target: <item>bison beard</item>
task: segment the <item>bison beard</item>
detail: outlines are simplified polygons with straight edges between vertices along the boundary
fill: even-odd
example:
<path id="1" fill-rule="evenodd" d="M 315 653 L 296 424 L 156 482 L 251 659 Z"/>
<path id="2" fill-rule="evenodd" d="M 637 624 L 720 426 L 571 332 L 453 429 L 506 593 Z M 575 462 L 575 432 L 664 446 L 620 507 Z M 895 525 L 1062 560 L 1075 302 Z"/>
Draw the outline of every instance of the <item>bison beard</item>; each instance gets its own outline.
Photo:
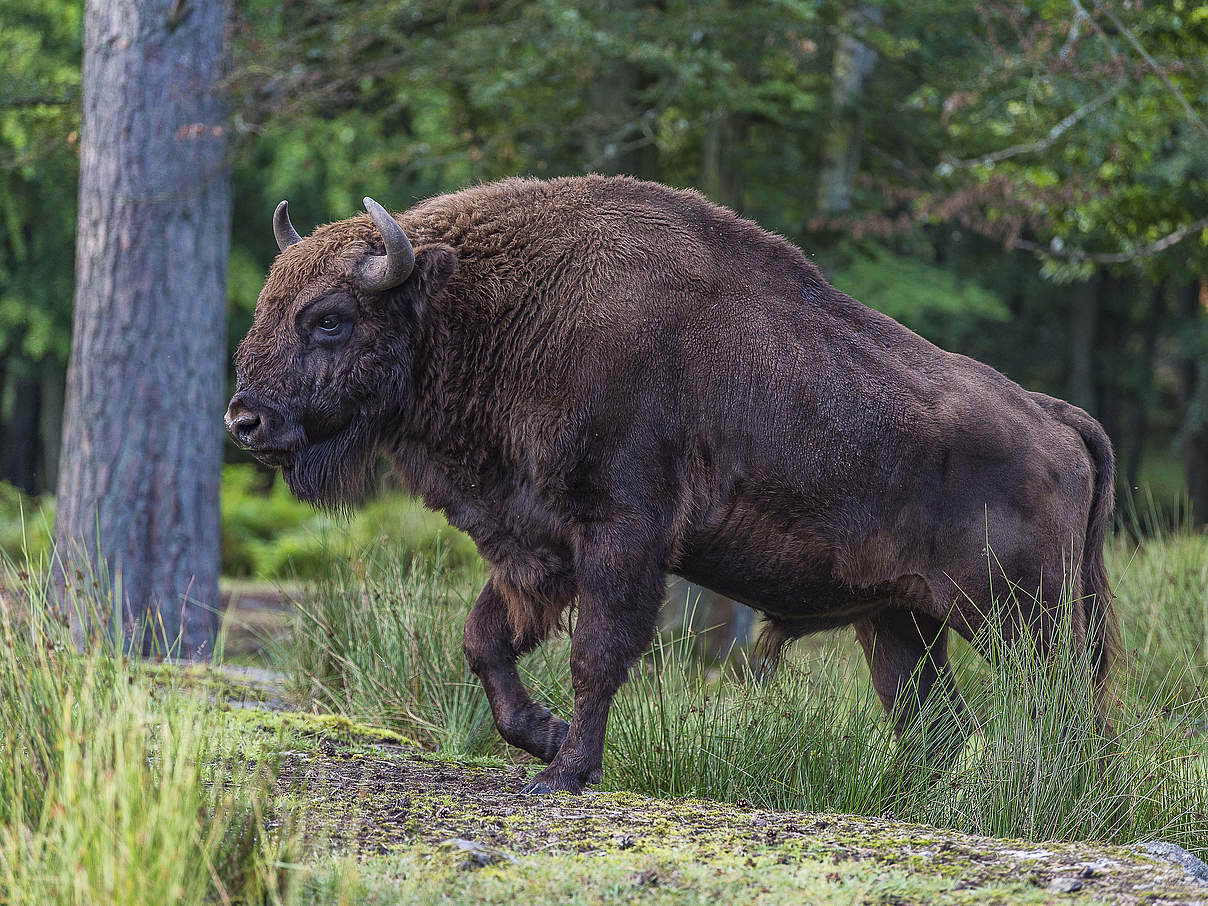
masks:
<path id="1" fill-rule="evenodd" d="M 377 436 L 365 414 L 361 413 L 351 423 L 319 443 L 308 445 L 299 450 L 292 463 L 282 468 L 282 475 L 291 492 L 300 500 L 333 509 L 341 509 L 354 506 L 364 499 L 378 448 Z"/>
<path id="2" fill-rule="evenodd" d="M 284 477 L 299 498 L 337 507 L 359 500 L 380 450 L 415 492 L 473 538 L 492 573 L 466 621 L 464 653 L 486 692 L 501 736 L 550 764 L 530 784 L 531 791 L 576 790 L 600 777 L 610 701 L 654 633 L 668 573 L 677 574 L 753 606 L 770 621 L 762 654 L 772 663 L 784 643 L 806 633 L 853 624 L 876 690 L 898 736 L 919 741 L 928 761 L 952 757 L 969 725 L 946 655 L 949 629 L 975 641 L 986 631 L 1051 653 L 1060 620 L 1086 649 L 1106 729 L 1107 677 L 1120 644 L 1101 550 L 1113 505 L 1114 461 L 1109 440 L 1093 417 L 1066 403 L 1025 390 L 988 366 L 945 351 L 835 289 L 797 247 L 695 194 L 626 178 L 591 177 L 551 180 L 509 180 L 427 200 L 395 218 L 368 201 L 369 213 L 298 237 L 281 205 L 275 223 L 282 254 L 273 266 L 236 364 L 241 383 L 270 397 L 309 354 L 327 413 L 378 399 L 338 432 L 300 451 Z M 574 605 L 571 670 L 575 709 L 569 725 L 532 700 L 517 673 L 517 659 L 540 643 Z M 316 346 L 298 325 L 302 307 L 336 291 L 357 297 L 356 323 L 339 345 Z M 996 608 L 1003 577 L 1020 589 L 1016 601 Z"/>

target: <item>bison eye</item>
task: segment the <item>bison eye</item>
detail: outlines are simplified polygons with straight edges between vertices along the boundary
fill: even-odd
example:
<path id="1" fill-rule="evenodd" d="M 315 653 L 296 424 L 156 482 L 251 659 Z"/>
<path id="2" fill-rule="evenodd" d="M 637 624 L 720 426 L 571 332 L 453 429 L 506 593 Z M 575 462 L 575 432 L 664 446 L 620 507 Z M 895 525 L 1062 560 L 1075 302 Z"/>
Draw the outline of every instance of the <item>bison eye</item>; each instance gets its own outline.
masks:
<path id="1" fill-rule="evenodd" d="M 328 315 L 318 322 L 317 329 L 323 333 L 332 334 L 337 333 L 342 326 L 342 321 L 334 315 Z"/>

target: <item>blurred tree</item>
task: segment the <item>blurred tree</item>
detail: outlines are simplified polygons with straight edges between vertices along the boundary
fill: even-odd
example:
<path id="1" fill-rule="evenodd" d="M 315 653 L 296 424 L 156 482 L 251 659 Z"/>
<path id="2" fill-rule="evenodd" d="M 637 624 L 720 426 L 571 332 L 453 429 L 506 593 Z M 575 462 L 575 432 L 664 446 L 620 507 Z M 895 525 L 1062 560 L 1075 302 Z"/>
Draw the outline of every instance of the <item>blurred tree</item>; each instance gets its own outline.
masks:
<path id="1" fill-rule="evenodd" d="M 69 343 L 72 279 L 72 231 L 75 215 L 80 66 L 80 4 L 74 0 L 7 0 L 0 35 L 0 476 L 32 493 L 55 483 L 63 378 Z"/>
<path id="2" fill-rule="evenodd" d="M 219 545 L 218 500 L 225 337 L 224 301 L 230 224 L 230 190 L 226 102 L 220 87 L 226 71 L 224 3 L 191 4 L 177 0 L 87 0 L 84 25 L 83 103 L 74 330 L 68 377 L 56 530 L 66 587 L 107 573 L 114 585 L 129 639 L 145 653 L 179 646 L 183 656 L 207 654 L 217 623 Z"/>

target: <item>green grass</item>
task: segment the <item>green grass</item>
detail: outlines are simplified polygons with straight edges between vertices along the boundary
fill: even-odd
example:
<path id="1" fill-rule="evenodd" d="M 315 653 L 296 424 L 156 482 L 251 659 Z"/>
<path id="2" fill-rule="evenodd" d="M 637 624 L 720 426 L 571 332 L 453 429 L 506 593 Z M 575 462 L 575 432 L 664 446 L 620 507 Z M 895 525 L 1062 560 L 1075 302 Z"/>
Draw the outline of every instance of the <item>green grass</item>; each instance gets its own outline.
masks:
<path id="1" fill-rule="evenodd" d="M 412 556 L 432 557 L 439 546 L 449 567 L 472 568 L 479 562 L 475 546 L 465 535 L 451 530 L 445 520 L 412 498 L 397 492 L 383 493 L 348 517 L 316 509 L 295 499 L 278 474 L 268 480 L 251 465 L 227 465 L 223 470 L 221 522 L 224 576 L 275 580 L 290 579 L 312 580 L 326 576 L 333 562 L 346 560 L 368 546 L 385 546 L 408 561 Z"/>
<path id="2" fill-rule="evenodd" d="M 1056 658 L 1041 662 L 1025 648 L 998 645 L 989 664 L 960 644 L 954 646 L 957 675 L 980 730 L 954 759 L 933 769 L 926 783 L 902 783 L 904 753 L 895 742 L 868 683 L 862 656 L 845 633 L 790 659 L 771 683 L 745 683 L 740 670 L 711 668 L 690 653 L 698 648 L 693 639 L 661 639 L 630 675 L 610 718 L 603 787 L 660 796 L 697 796 L 773 807 L 893 816 L 979 834 L 1037 839 L 1082 839 L 1121 843 L 1162 837 L 1203 853 L 1208 835 L 1208 778 L 1205 768 L 1208 703 L 1198 687 L 1205 652 L 1203 602 L 1208 599 L 1208 538 L 1188 535 L 1155 539 L 1134 556 L 1120 545 L 1113 554 L 1130 657 L 1120 677 L 1112 743 L 1095 733 L 1089 672 L 1068 639 L 1059 641 Z M 509 752 L 493 731 L 489 708 L 461 653 L 461 626 L 475 587 L 462 572 L 451 585 L 434 561 L 418 559 L 404 565 L 378 552 L 318 586 L 300 604 L 296 645 L 285 653 L 299 689 L 313 704 L 357 718 L 381 722 L 440 751 L 458 755 Z M 558 638 L 524 664 L 529 685 L 559 713 L 569 713 L 565 638 Z"/>
<path id="3" fill-rule="evenodd" d="M 296 621 L 290 642 L 279 651 L 280 666 L 291 672 L 293 694 L 308 704 L 389 727 L 433 750 L 456 756 L 472 756 L 503 751 L 484 695 L 462 652 L 462 628 L 471 603 L 486 574 L 480 569 L 451 569 L 439 548 L 432 558 L 401 559 L 386 546 L 374 545 L 359 558 L 336 561 L 328 578 L 307 589 L 295 602 Z M 569 698 L 565 656 L 557 657 L 561 646 L 556 642 L 524 661 L 526 679 L 535 689 L 548 693 L 565 711 Z"/>
<path id="4" fill-rule="evenodd" d="M 265 831 L 264 810 L 271 800 L 272 760 L 250 763 L 234 757 L 241 740 L 206 702 L 152 677 L 139 664 L 114 655 L 110 643 L 100 640 L 84 654 L 74 651 L 66 623 L 52 607 L 46 586 L 26 577 L 22 604 L 6 598 L 0 608 L 0 811 L 0 904 L 41 904 L 252 903 L 279 903 L 285 891 L 280 865 L 287 835 Z M 11 588 L 19 581 L 5 565 Z"/>
<path id="5" fill-rule="evenodd" d="M 334 560 L 326 578 L 300 586 L 293 639 L 276 647 L 275 658 L 291 671 L 292 693 L 313 710 L 339 718 L 224 711 L 210 686 L 190 687 L 186 674 L 115 657 L 104 639 L 78 655 L 37 571 L 5 570 L 5 584 L 22 589 L 20 607 L 10 595 L 0 613 L 0 878 L 0 903 L 276 903 L 485 901 L 578 902 L 749 901 L 890 902 L 905 894 L 935 902 L 1007 902 L 1032 891 L 988 886 L 969 892 L 877 867 L 706 859 L 679 852 L 609 853 L 587 860 L 568 853 L 530 853 L 504 868 L 465 872 L 445 853 L 419 847 L 358 864 L 311 845 L 301 872 L 291 862 L 301 851 L 284 817 L 300 800 L 273 785 L 277 753 L 306 746 L 305 737 L 368 739 L 367 723 L 388 728 L 441 756 L 466 761 L 515 757 L 496 734 L 485 699 L 461 652 L 461 623 L 484 577 L 477 559 L 447 558 L 438 535 L 430 552 L 405 558 L 381 541 Z M 701 660 L 699 638 L 661 637 L 633 671 L 611 717 L 603 787 L 661 797 L 689 796 L 778 808 L 885 816 L 993 836 L 1117 842 L 1162 838 L 1203 853 L 1208 839 L 1208 707 L 1199 688 L 1205 660 L 1208 537 L 1171 532 L 1136 549 L 1115 542 L 1110 558 L 1130 655 L 1122 672 L 1111 746 L 1093 728 L 1090 689 L 1072 652 L 1041 663 L 1021 648 L 1001 649 L 990 665 L 964 645 L 954 645 L 955 669 L 981 729 L 956 756 L 904 783 L 903 759 L 867 680 L 863 657 L 847 632 L 802 647 L 767 683 L 747 683 L 740 657 L 721 667 Z M 567 639 L 561 635 L 523 662 L 526 683 L 560 715 L 569 716 Z"/>

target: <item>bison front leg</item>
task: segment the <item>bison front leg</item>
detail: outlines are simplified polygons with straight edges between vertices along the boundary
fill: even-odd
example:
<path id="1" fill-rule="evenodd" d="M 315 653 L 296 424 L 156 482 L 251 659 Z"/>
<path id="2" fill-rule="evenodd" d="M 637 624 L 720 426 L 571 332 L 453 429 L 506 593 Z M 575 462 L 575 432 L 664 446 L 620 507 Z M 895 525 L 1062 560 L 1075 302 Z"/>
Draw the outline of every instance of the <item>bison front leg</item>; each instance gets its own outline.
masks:
<path id="1" fill-rule="evenodd" d="M 664 575 L 647 550 L 631 558 L 611 551 L 580 569 L 580 596 L 577 619 L 572 636 L 571 670 L 575 709 L 565 741 L 549 766 L 534 777 L 524 791 L 533 793 L 580 792 L 585 785 L 601 781 L 606 725 L 613 697 L 625 680 L 632 665 L 652 641 L 664 592 Z"/>
<path id="2" fill-rule="evenodd" d="M 499 732 L 507 742 L 548 763 L 553 759 L 567 733 L 568 723 L 553 716 L 548 708 L 534 701 L 521 681 L 516 665 L 518 657 L 537 647 L 543 639 L 543 633 L 535 628 L 517 642 L 514 638 L 505 603 L 494 583 L 489 579 L 472 608 L 465 625 L 464 648 L 468 663 L 483 685 Z"/>

